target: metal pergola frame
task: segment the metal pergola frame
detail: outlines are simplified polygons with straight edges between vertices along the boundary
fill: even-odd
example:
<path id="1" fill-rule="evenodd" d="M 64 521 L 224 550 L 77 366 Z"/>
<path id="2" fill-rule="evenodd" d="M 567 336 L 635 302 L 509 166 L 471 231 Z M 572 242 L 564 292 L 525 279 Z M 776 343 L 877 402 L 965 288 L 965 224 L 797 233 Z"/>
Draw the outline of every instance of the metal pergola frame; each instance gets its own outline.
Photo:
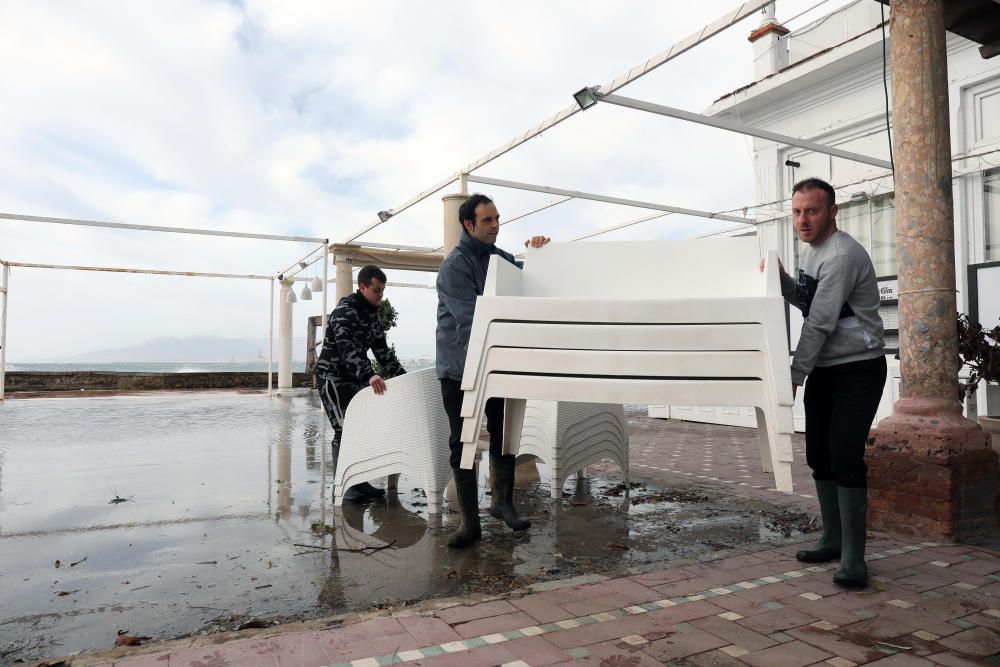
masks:
<path id="1" fill-rule="evenodd" d="M 0 317 L 0 401 L 3 397 L 6 343 L 6 319 L 10 267 L 62 269 L 259 280 L 270 281 L 268 389 L 271 394 L 273 369 L 273 281 L 294 282 L 298 273 L 323 259 L 323 285 L 331 284 L 327 274 L 330 253 L 359 259 L 393 269 L 424 271 L 436 271 L 443 259 L 442 247 L 433 248 L 362 242 L 359 238 L 458 180 L 462 193 L 466 192 L 468 182 L 560 195 L 557 199 L 511 218 L 504 225 L 574 199 L 582 199 L 659 211 L 654 214 L 608 227 L 571 239 L 577 241 L 672 214 L 679 214 L 737 223 L 744 226 L 722 230 L 719 234 L 756 225 L 754 220 L 724 212 L 713 212 L 474 175 L 473 172 L 583 110 L 575 102 L 396 207 L 378 213 L 378 220 L 364 226 L 338 244 L 319 238 L 117 223 L 5 213 L 0 213 L 0 219 L 145 231 L 322 244 L 282 272 L 271 276 L 57 265 L 49 265 L 2 261 L 2 313 Z M 774 0 L 750 0 L 604 85 L 590 89 L 597 100 L 801 147 L 887 169 L 891 166 L 885 161 L 726 120 L 711 118 L 699 114 L 613 94 L 618 90 L 733 26 L 769 5 Z M 327 289 L 323 290 L 323 326 L 327 318 Z M 426 287 L 431 286 L 395 283 L 399 286 Z M 322 255 L 309 259 L 322 249 Z"/>
<path id="2" fill-rule="evenodd" d="M 268 397 L 273 393 L 273 335 L 274 281 L 292 279 L 279 273 L 274 275 L 240 274 L 213 272 L 198 272 L 154 269 L 34 263 L 0 260 L 2 267 L 2 287 L 0 291 L 0 401 L 5 399 L 6 359 L 6 330 L 11 267 L 38 269 L 141 274 L 150 275 L 255 280 L 269 280 L 269 304 Z M 327 257 L 329 252 L 328 239 L 312 237 L 266 234 L 194 228 L 131 224 L 68 218 L 29 215 L 0 212 L 0 219 L 19 221 L 150 232 L 263 240 L 270 241 L 319 243 L 319 247 L 312 250 L 306 258 L 322 250 L 322 257 Z M 323 291 L 323 324 L 326 325 L 327 290 Z M 329 262 L 324 262 L 324 283 L 328 282 L 326 269 Z"/>

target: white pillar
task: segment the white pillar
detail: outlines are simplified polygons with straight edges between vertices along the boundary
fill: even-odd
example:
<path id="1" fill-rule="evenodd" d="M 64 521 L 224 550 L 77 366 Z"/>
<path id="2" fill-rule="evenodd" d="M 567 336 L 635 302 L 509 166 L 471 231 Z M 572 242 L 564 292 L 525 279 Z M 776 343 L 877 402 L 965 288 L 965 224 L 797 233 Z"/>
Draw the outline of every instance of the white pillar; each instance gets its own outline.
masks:
<path id="1" fill-rule="evenodd" d="M 4 400 L 5 390 L 5 375 L 6 371 L 5 367 L 6 343 L 6 328 L 9 276 L 9 265 L 3 263 L 2 268 L 2 281 L 0 281 L 0 400 Z"/>
<path id="2" fill-rule="evenodd" d="M 344 297 L 352 293 L 354 290 L 352 269 L 353 265 L 353 258 L 349 255 L 334 255 L 335 271 L 335 276 L 336 298 L 337 304 Z"/>
<path id="3" fill-rule="evenodd" d="M 449 194 L 442 197 L 443 205 L 443 252 L 446 257 L 458 243 L 461 236 L 462 229 L 458 214 L 461 206 L 468 198 L 468 193 L 459 193 Z"/>
<path id="4" fill-rule="evenodd" d="M 272 397 L 273 387 L 273 341 L 274 337 L 273 326 L 274 314 L 273 310 L 274 306 L 274 284 L 275 280 L 273 277 L 269 282 L 269 319 L 268 351 L 267 374 L 267 383 L 268 397 Z"/>
<path id="5" fill-rule="evenodd" d="M 293 304 L 288 302 L 288 294 L 293 292 L 294 281 L 290 279 L 281 281 L 281 289 L 279 293 L 279 339 L 278 386 L 279 390 L 292 387 L 292 359 L 293 337 Z"/>
<path id="6" fill-rule="evenodd" d="M 328 242 L 324 242 L 323 261 L 323 275 L 322 318 L 320 336 L 320 341 L 324 341 L 329 314 L 328 298 L 329 290 L 328 278 L 329 256 L 329 246 Z"/>

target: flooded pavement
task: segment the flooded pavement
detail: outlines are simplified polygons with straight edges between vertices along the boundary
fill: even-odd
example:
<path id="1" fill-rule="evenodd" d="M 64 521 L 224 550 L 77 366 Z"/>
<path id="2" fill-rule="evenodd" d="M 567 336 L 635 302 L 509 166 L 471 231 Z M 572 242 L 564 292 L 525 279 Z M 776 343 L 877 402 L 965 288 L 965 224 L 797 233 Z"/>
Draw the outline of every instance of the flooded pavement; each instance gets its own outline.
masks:
<path id="1" fill-rule="evenodd" d="M 305 391 L 271 399 L 255 394 L 163 394 L 98 398 L 13 400 L 0 405 L 0 663 L 111 648 L 120 630 L 157 640 L 222 629 L 323 616 L 469 592 L 500 593 L 541 581 L 592 573 L 614 575 L 638 567 L 762 549 L 785 543 L 816 527 L 811 514 L 706 488 L 639 484 L 624 494 L 619 473 L 612 465 L 587 481 L 568 480 L 561 498 L 551 500 L 544 464 L 519 467 L 518 504 L 535 521 L 530 531 L 514 534 L 485 514 L 482 546 L 459 553 L 444 545 L 458 515 L 428 516 L 424 496 L 404 475 L 388 499 L 334 510 L 329 496 L 333 475 L 329 428 L 315 395 Z"/>

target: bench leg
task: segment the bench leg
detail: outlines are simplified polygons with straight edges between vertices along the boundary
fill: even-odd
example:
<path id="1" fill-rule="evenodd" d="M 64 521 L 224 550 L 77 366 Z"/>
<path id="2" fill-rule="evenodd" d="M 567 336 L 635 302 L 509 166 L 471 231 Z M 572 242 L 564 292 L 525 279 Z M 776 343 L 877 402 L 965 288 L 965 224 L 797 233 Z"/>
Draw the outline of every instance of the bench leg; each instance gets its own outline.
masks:
<path id="1" fill-rule="evenodd" d="M 517 455 L 522 433 L 524 421 L 526 405 L 526 400 L 522 399 L 504 399 L 503 450 L 503 455 Z"/>
<path id="2" fill-rule="evenodd" d="M 768 420 L 763 409 L 755 407 L 758 437 L 761 462 L 763 471 L 769 473 L 773 472 L 773 466 L 771 452 L 771 441 L 769 429 L 773 427 L 772 420 Z"/>
<path id="3" fill-rule="evenodd" d="M 463 443 L 463 448 L 460 467 L 464 469 L 472 469 L 476 458 L 478 441 L 474 441 L 472 442 L 467 442 Z"/>
<path id="4" fill-rule="evenodd" d="M 788 493 L 792 493 L 793 491 L 791 464 L 787 462 L 776 461 L 774 467 L 774 476 L 776 489 L 781 492 Z"/>

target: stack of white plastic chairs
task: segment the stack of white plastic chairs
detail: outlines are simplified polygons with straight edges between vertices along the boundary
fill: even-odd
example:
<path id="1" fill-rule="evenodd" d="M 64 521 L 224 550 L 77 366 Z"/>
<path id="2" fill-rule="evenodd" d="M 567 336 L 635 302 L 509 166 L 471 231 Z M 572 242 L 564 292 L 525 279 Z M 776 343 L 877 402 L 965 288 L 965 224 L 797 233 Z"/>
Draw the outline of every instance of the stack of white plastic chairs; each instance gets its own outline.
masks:
<path id="1" fill-rule="evenodd" d="M 544 461 L 549 468 L 551 497 L 560 498 L 565 480 L 574 473 L 582 472 L 589 465 L 609 458 L 621 468 L 627 486 L 629 478 L 629 442 L 623 406 L 618 404 L 605 404 L 538 401 L 528 401 L 525 410 L 522 432 L 516 453 L 519 458 L 531 455 Z"/>
<path id="2" fill-rule="evenodd" d="M 342 506 L 344 491 L 353 485 L 391 475 L 406 474 L 425 490 L 429 513 L 440 512 L 440 501 L 451 476 L 448 442 L 450 430 L 441 395 L 440 385 L 434 368 L 428 368 L 387 380 L 387 393 L 380 397 L 367 387 L 353 398 L 346 413 L 335 478 L 334 501 L 336 506 Z"/>
<path id="3" fill-rule="evenodd" d="M 792 399 L 784 302 L 780 290 L 776 253 L 770 252 L 764 273 L 758 271 L 759 253 L 757 240 L 751 237 L 687 241 L 556 243 L 528 251 L 523 271 L 495 256 L 491 259 L 485 293 L 477 301 L 463 380 L 463 467 L 473 467 L 485 401 L 492 397 L 506 398 L 505 452 L 517 452 L 528 399 L 591 403 L 681 404 L 756 407 L 762 468 L 774 473 L 777 490 L 792 492 Z"/>

